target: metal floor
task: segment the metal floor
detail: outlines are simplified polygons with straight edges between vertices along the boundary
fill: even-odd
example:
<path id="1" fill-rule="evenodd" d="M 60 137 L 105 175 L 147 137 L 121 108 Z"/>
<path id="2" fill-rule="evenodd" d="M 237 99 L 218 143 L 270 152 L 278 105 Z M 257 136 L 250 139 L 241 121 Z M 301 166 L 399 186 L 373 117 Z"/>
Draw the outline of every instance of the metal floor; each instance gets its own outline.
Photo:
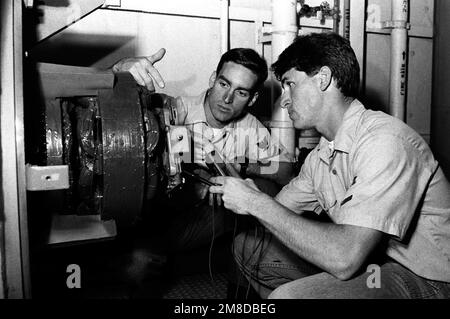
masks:
<path id="1" fill-rule="evenodd" d="M 116 242 L 106 242 L 78 246 L 54 248 L 36 253 L 32 259 L 32 299 L 163 299 L 225 299 L 227 295 L 228 280 L 227 265 L 230 257 L 223 252 L 228 251 L 219 245 L 214 248 L 210 256 L 208 248 L 178 256 L 171 261 L 169 267 L 163 267 L 151 261 L 145 254 L 136 260 L 130 247 L 124 247 Z M 81 289 L 68 289 L 65 281 L 69 275 L 66 267 L 71 264 L 76 264 L 80 266 L 81 272 Z"/>

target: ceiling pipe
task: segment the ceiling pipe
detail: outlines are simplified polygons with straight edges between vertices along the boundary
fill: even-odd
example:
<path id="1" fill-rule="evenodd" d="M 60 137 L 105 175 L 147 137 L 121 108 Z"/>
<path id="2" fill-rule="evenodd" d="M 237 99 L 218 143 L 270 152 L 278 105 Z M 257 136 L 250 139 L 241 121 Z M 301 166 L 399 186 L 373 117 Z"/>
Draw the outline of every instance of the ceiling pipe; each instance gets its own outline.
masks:
<path id="1" fill-rule="evenodd" d="M 298 34 L 297 10 L 297 0 L 272 0 L 272 61 L 275 62 L 286 47 L 287 47 L 291 44 Z M 295 130 L 292 121 L 289 116 L 287 109 L 280 107 L 279 99 L 274 104 L 270 126 L 272 136 L 276 139 L 278 138 L 280 142 L 293 157 L 295 156 L 295 149 L 296 145 L 295 140 Z"/>
<path id="2" fill-rule="evenodd" d="M 221 48 L 221 55 L 228 51 L 229 47 L 229 0 L 220 0 L 220 28 L 221 32 L 220 36 Z"/>
<path id="3" fill-rule="evenodd" d="M 407 70 L 407 64 L 408 50 L 407 46 L 408 40 L 408 28 L 409 0 L 392 0 L 391 5 L 392 5 L 391 38 L 391 44 L 390 93 L 390 114 L 393 116 L 405 121 L 406 107 Z"/>

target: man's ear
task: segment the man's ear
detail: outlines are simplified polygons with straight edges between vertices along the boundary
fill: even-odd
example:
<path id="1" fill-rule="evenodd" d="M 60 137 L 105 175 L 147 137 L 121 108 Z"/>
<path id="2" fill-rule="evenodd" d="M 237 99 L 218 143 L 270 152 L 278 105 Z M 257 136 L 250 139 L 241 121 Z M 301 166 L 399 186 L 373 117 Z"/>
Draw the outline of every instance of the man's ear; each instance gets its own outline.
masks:
<path id="1" fill-rule="evenodd" d="M 255 103 L 259 96 L 259 93 L 257 92 L 255 93 L 254 93 L 249 103 L 248 102 L 248 107 L 250 107 Z"/>
<path id="2" fill-rule="evenodd" d="M 330 68 L 326 66 L 324 66 L 320 69 L 319 73 L 320 83 L 320 88 L 322 91 L 326 91 L 331 84 L 332 82 L 332 72 Z"/>
<path id="3" fill-rule="evenodd" d="M 214 85 L 214 83 L 216 79 L 217 75 L 216 71 L 214 71 L 211 75 L 209 81 L 209 88 L 212 88 Z"/>

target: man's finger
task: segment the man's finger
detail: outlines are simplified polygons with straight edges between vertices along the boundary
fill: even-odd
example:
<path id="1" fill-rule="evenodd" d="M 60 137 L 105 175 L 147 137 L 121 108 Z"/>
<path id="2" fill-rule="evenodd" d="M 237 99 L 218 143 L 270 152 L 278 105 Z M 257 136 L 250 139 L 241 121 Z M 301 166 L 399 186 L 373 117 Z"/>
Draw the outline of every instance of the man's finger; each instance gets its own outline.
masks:
<path id="1" fill-rule="evenodd" d="M 129 70 L 130 74 L 132 74 L 133 78 L 135 79 L 136 83 L 142 86 L 146 86 L 146 84 L 143 78 L 138 69 L 133 68 Z"/>
<path id="2" fill-rule="evenodd" d="M 162 77 L 158 71 L 157 69 L 152 66 L 148 68 L 147 71 L 150 77 L 154 79 L 160 88 L 164 88 L 165 87 L 165 83 Z"/>
<path id="3" fill-rule="evenodd" d="M 164 88 L 165 84 L 163 79 L 156 68 L 153 65 L 157 62 L 161 60 L 165 54 L 166 50 L 162 47 L 159 51 L 152 55 L 146 58 L 147 64 L 145 67 L 146 71 L 148 72 L 149 76 L 155 80 L 157 84 L 160 88 Z"/>
<path id="4" fill-rule="evenodd" d="M 217 201 L 218 206 L 222 206 L 223 203 L 222 196 L 223 195 L 217 194 L 216 193 Z"/>
<path id="5" fill-rule="evenodd" d="M 143 83 L 144 84 L 139 83 L 136 76 L 134 76 L 134 73 L 132 73 L 138 83 L 139 84 L 145 86 L 149 91 L 154 92 L 155 90 L 154 83 L 153 85 L 153 80 L 149 74 L 147 72 L 145 68 L 136 68 L 136 73 L 138 73 L 139 79 L 142 79 Z M 131 74 L 131 69 L 130 72 Z"/>
<path id="6" fill-rule="evenodd" d="M 154 54 L 146 58 L 152 63 L 153 64 L 161 60 L 164 56 L 166 52 L 167 51 L 163 48 L 162 48 L 159 50 Z"/>
<path id="7" fill-rule="evenodd" d="M 211 186 L 209 189 L 210 193 L 217 194 L 222 194 L 224 193 L 223 188 L 222 186 Z"/>
<path id="8" fill-rule="evenodd" d="M 225 182 L 225 178 L 222 176 L 214 176 L 216 177 L 212 177 L 208 180 L 211 182 L 215 184 L 222 185 L 224 185 Z"/>
<path id="9" fill-rule="evenodd" d="M 210 192 L 209 195 L 209 206 L 214 206 L 214 195 L 216 195 Z"/>

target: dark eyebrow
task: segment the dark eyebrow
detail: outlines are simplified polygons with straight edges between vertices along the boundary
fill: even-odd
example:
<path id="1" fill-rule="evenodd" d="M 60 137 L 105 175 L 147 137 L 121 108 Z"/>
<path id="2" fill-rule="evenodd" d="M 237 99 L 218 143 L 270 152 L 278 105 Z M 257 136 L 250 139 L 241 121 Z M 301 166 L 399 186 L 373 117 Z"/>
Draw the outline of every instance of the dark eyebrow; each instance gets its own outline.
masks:
<path id="1" fill-rule="evenodd" d="M 225 77 L 223 75 L 219 75 L 218 78 L 219 79 L 223 80 L 224 81 L 228 84 L 231 85 L 231 81 L 230 81 Z M 238 90 L 244 90 L 250 93 L 251 92 L 251 88 L 242 87 L 239 87 L 235 89 Z"/>

